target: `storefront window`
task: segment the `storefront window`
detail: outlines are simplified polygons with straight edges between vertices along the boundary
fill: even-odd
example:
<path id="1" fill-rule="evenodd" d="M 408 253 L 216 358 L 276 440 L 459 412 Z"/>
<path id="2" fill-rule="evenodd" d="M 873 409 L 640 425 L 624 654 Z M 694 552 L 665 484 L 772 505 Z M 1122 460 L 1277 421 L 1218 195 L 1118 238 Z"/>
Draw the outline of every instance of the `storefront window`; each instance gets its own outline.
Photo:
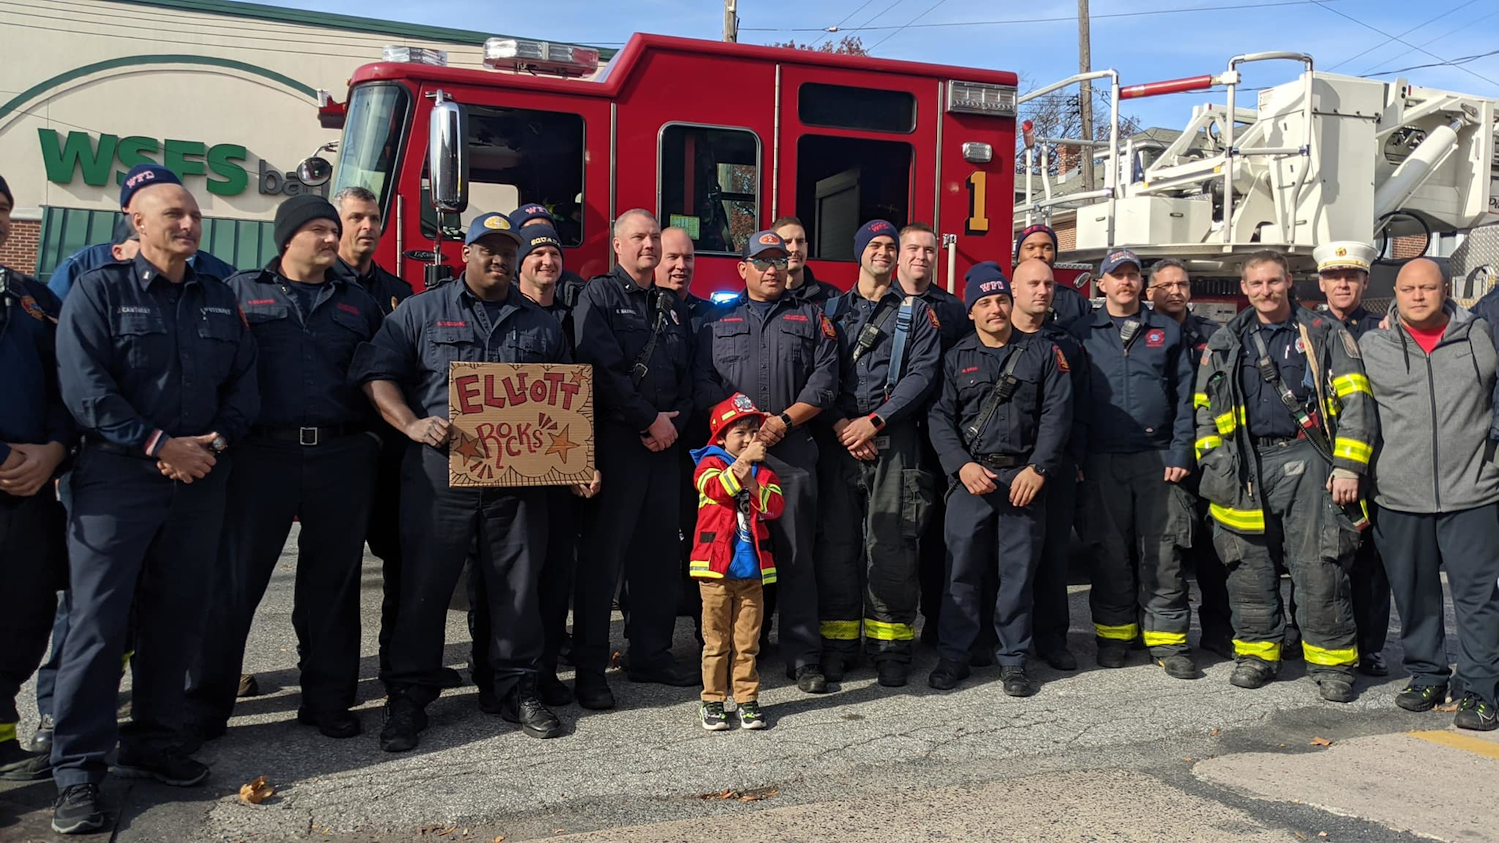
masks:
<path id="1" fill-rule="evenodd" d="M 379 196 L 382 208 L 388 208 L 388 189 L 393 179 L 394 168 L 399 156 L 410 97 L 406 89 L 398 84 L 358 86 L 351 95 L 347 110 L 344 133 L 340 146 L 334 184 L 328 195 L 333 196 L 342 188 L 355 186 L 367 189 Z"/>

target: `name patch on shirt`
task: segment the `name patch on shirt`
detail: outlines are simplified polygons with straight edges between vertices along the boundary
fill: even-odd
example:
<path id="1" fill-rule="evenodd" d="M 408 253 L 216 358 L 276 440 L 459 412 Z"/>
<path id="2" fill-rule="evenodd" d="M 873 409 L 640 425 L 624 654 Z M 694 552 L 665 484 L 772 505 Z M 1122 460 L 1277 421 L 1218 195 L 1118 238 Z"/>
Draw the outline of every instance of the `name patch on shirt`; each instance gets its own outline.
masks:
<path id="1" fill-rule="evenodd" d="M 339 303 L 335 306 L 340 310 L 356 315 L 360 315 L 360 312 L 358 308 L 352 305 L 345 303 Z"/>
<path id="2" fill-rule="evenodd" d="M 434 327 L 459 327 L 457 328 L 467 327 L 467 323 L 464 321 L 438 321 L 434 323 Z"/>
<path id="3" fill-rule="evenodd" d="M 122 306 L 117 309 L 120 314 L 151 314 L 154 312 L 152 308 L 139 306 Z"/>
<path id="4" fill-rule="evenodd" d="M 212 313 L 222 315 L 231 316 L 236 315 L 236 311 L 226 308 L 205 306 L 201 309 L 205 313 Z"/>
<path id="5" fill-rule="evenodd" d="M 271 305 L 277 304 L 277 300 L 273 298 L 269 299 L 260 299 L 252 300 L 245 302 L 248 306 Z"/>
<path id="6" fill-rule="evenodd" d="M 785 321 L 810 322 L 807 316 L 799 314 L 788 314 L 784 316 Z"/>
<path id="7" fill-rule="evenodd" d="M 727 317 L 729 318 L 724 318 L 720 321 L 727 323 L 737 323 L 745 321 L 742 317 Z"/>

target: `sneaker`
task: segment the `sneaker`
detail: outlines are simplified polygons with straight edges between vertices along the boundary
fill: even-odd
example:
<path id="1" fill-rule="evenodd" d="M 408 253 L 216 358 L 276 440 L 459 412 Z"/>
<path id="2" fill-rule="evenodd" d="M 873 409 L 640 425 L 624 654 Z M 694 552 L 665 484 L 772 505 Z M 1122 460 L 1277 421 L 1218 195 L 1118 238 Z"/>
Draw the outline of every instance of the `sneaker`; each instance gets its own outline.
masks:
<path id="1" fill-rule="evenodd" d="M 530 737 L 541 739 L 553 738 L 563 733 L 560 719 L 543 705 L 536 693 L 537 678 L 532 674 L 523 677 L 504 699 L 498 714 L 507 722 L 521 726 L 523 732 Z"/>
<path id="2" fill-rule="evenodd" d="M 1389 669 L 1382 653 L 1370 653 L 1360 657 L 1357 669 L 1362 674 L 1373 677 L 1384 677 L 1389 675 Z"/>
<path id="3" fill-rule="evenodd" d="M 1257 658 L 1247 656 L 1239 658 L 1230 680 L 1234 686 L 1247 689 L 1258 689 L 1269 683 L 1276 676 L 1277 668 L 1269 663 Z"/>
<path id="4" fill-rule="evenodd" d="M 191 787 L 202 783 L 209 777 L 209 769 L 206 765 L 191 758 L 175 747 L 152 753 L 138 753 L 129 751 L 121 747 L 113 770 L 116 774 L 126 778 L 151 779 L 175 787 Z"/>
<path id="5" fill-rule="evenodd" d="M 828 692 L 828 684 L 819 664 L 810 664 L 797 668 L 794 672 L 793 677 L 797 683 L 798 688 L 804 693 L 817 694 L 823 694 Z"/>
<path id="6" fill-rule="evenodd" d="M 748 730 L 761 730 L 766 728 L 766 722 L 757 701 L 738 702 L 738 715 L 740 723 L 740 728 Z"/>
<path id="7" fill-rule="evenodd" d="M 55 722 L 51 714 L 42 716 L 35 732 L 26 748 L 32 753 L 50 753 L 52 745 Z"/>
<path id="8" fill-rule="evenodd" d="M 1351 677 L 1339 675 L 1320 676 L 1316 679 L 1322 699 L 1332 702 L 1345 703 L 1354 701 L 1356 697 Z"/>
<path id="9" fill-rule="evenodd" d="M 1178 653 L 1154 659 L 1155 663 L 1164 668 L 1165 673 L 1172 678 L 1187 680 L 1193 680 L 1199 677 L 1197 665 L 1190 655 Z"/>
<path id="10" fill-rule="evenodd" d="M 1470 692 L 1463 697 L 1453 721 L 1456 728 L 1481 731 L 1491 731 L 1499 727 L 1499 714 L 1494 707 L 1475 694 Z"/>
<path id="11" fill-rule="evenodd" d="M 928 677 L 928 686 L 936 690 L 943 691 L 953 690 L 963 680 L 969 677 L 970 673 L 968 666 L 954 663 L 945 659 L 940 659 L 937 666 Z"/>
<path id="12" fill-rule="evenodd" d="M 1000 675 L 1003 691 L 1006 695 L 1014 697 L 1026 697 L 1034 695 L 1038 690 L 1026 675 L 1024 667 L 1019 665 L 1002 666 Z"/>
<path id="13" fill-rule="evenodd" d="M 723 702 L 701 702 L 699 708 L 700 721 L 703 728 L 709 731 L 724 731 L 730 728 L 726 716 Z"/>
<path id="14" fill-rule="evenodd" d="M 880 661 L 876 665 L 879 685 L 885 687 L 904 687 L 908 682 L 908 665 L 888 659 Z"/>
<path id="15" fill-rule="evenodd" d="M 428 726 L 428 718 L 423 709 L 407 697 L 397 696 L 389 700 L 386 707 L 386 721 L 379 738 L 381 749 L 388 752 L 402 752 L 414 749 L 418 743 L 418 734 Z"/>
<path id="16" fill-rule="evenodd" d="M 11 781 L 32 781 L 50 778 L 52 774 L 50 759 L 50 753 L 36 753 L 28 752 L 14 739 L 0 741 L 0 779 Z"/>
<path id="17" fill-rule="evenodd" d="M 1099 666 L 1106 668 L 1124 668 L 1128 657 L 1129 646 L 1128 642 L 1099 641 L 1096 659 Z"/>
<path id="18" fill-rule="evenodd" d="M 1411 712 L 1427 712 L 1446 701 L 1448 694 L 1448 685 L 1418 685 L 1411 683 L 1395 697 L 1395 701 L 1398 707 Z"/>
<path id="19" fill-rule="evenodd" d="M 98 786 L 93 783 L 68 786 L 59 795 L 54 803 L 54 815 L 51 825 L 53 832 L 66 835 L 95 833 L 106 826 L 106 816 L 103 809 Z"/>
<path id="20" fill-rule="evenodd" d="M 824 677 L 826 681 L 835 683 L 842 682 L 846 673 L 846 664 L 842 655 L 830 652 L 824 652 L 820 666 Z"/>

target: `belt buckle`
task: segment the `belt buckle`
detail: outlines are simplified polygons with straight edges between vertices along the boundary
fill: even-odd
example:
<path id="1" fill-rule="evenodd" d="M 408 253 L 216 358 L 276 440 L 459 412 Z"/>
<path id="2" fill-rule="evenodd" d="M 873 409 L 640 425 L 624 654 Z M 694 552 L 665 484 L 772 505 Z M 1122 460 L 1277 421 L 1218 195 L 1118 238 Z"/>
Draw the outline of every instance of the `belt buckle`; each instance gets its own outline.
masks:
<path id="1" fill-rule="evenodd" d="M 302 446 L 315 446 L 319 445 L 319 428 L 315 427 L 303 427 L 299 428 L 299 444 Z"/>

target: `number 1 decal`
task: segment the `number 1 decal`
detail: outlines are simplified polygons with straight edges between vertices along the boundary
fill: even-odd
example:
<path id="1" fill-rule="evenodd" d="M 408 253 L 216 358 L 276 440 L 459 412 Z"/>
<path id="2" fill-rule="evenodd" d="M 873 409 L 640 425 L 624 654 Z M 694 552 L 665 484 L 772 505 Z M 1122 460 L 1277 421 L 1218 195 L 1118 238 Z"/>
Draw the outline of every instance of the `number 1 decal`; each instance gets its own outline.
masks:
<path id="1" fill-rule="evenodd" d="M 989 222 L 986 211 L 987 181 L 987 172 L 980 170 L 975 170 L 967 180 L 970 202 L 969 213 L 966 223 L 966 233 L 971 235 L 989 232 Z"/>

